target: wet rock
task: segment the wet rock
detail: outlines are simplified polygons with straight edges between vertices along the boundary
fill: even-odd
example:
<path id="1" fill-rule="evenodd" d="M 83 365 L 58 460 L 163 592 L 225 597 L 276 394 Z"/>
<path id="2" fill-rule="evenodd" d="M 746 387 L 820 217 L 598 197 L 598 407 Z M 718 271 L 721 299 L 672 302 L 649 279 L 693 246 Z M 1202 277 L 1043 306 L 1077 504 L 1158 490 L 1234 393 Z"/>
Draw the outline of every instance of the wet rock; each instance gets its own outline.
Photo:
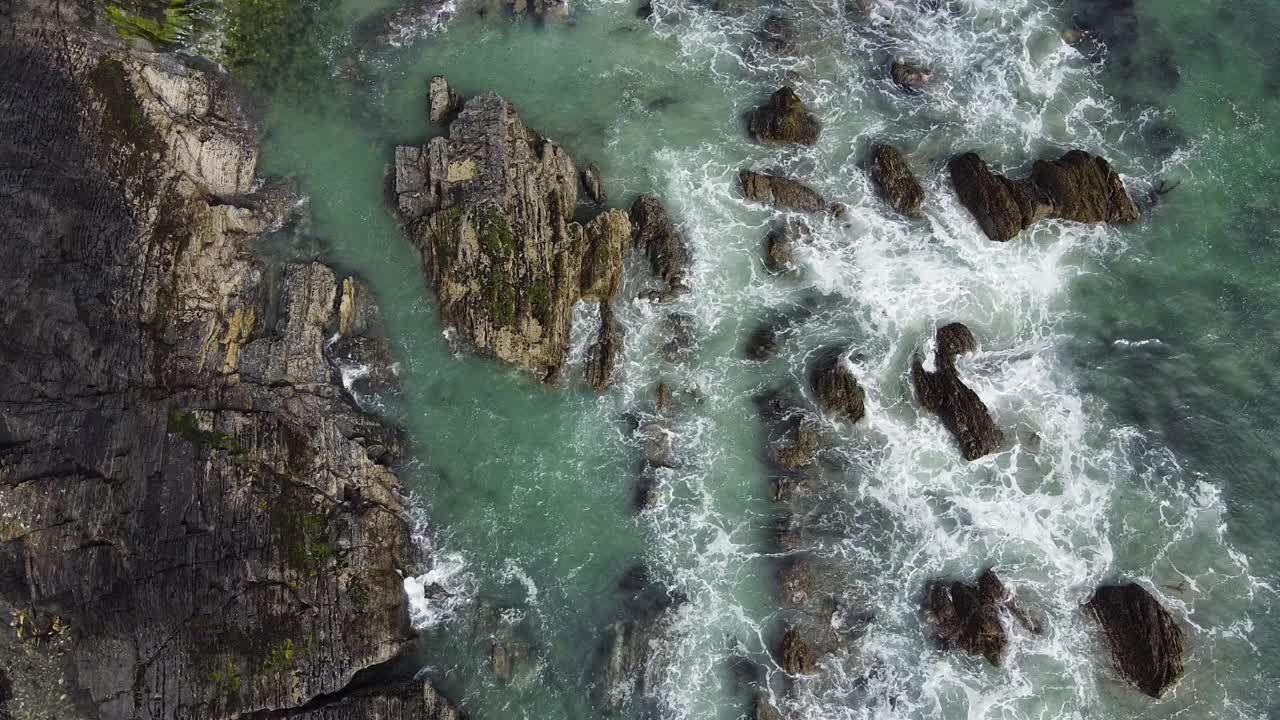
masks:
<path id="1" fill-rule="evenodd" d="M 994 172 L 973 152 L 955 157 L 949 164 L 950 175 L 960 201 L 970 211 L 990 240 L 1006 241 L 1039 220 L 1053 218 L 1088 223 L 1126 223 L 1136 221 L 1141 214 L 1119 178 L 1104 159 L 1081 151 L 1070 151 L 1055 161 L 1038 161 L 1033 167 L 1030 177 L 1017 182 Z"/>
<path id="2" fill-rule="evenodd" d="M 1007 600 L 1007 592 L 993 571 L 989 570 L 981 575 L 976 585 L 958 581 L 932 583 L 927 592 L 927 615 L 934 629 L 934 637 L 943 649 L 955 649 L 985 658 L 994 666 L 1000 666 L 1008 641 L 1007 635 L 1000 618 L 1000 608 Z"/>
<path id="3" fill-rule="evenodd" d="M 814 592 L 815 582 L 813 573 L 809 563 L 803 559 L 796 559 L 787 565 L 779 575 L 779 588 L 783 607 L 794 609 L 804 607 Z"/>
<path id="4" fill-rule="evenodd" d="M 682 598 L 674 596 L 642 566 L 636 566 L 625 574 L 619 586 L 625 597 L 623 617 L 610 624 L 606 632 L 599 671 L 599 703 L 607 713 L 617 713 L 658 685 L 660 670 L 668 652 L 660 642 L 670 631 L 672 610 L 682 602 Z"/>
<path id="5" fill-rule="evenodd" d="M 1131 584 L 1104 586 L 1097 589 L 1086 606 L 1102 627 L 1109 644 L 1114 665 L 1122 676 L 1148 695 L 1158 699 L 1183 675 L 1185 643 L 1183 630 L 1169 611 L 1141 585 Z"/>
<path id="6" fill-rule="evenodd" d="M 767 103 L 753 110 L 748 116 L 748 127 L 750 135 L 757 142 L 773 144 L 794 144 L 813 145 L 817 140 L 821 130 L 821 124 L 790 87 L 783 87 L 774 93 Z"/>
<path id="7" fill-rule="evenodd" d="M 518 16 L 529 15 L 545 19 L 562 19 L 568 17 L 569 9 L 567 0 L 507 0 L 513 14 Z"/>
<path id="8" fill-rule="evenodd" d="M 781 649 L 783 671 L 792 676 L 809 675 L 816 671 L 818 663 L 818 658 L 811 646 L 802 635 L 800 629 L 794 626 L 790 626 L 784 632 Z"/>
<path id="9" fill-rule="evenodd" d="M 765 266 L 770 272 L 781 273 L 795 268 L 794 260 L 795 230 L 785 225 L 771 229 L 766 238 Z"/>
<path id="10" fill-rule="evenodd" d="M 956 323 L 939 330 L 936 339 L 937 348 L 934 372 L 927 372 L 919 355 L 914 356 L 912 362 L 912 376 L 917 398 L 925 409 L 941 418 L 945 426 L 956 438 L 965 459 L 972 461 L 999 449 L 1004 444 L 1004 434 L 995 424 L 986 406 L 978 396 L 962 382 L 955 367 L 956 348 L 965 348 L 965 353 L 976 346 L 971 332 L 964 326 Z"/>
<path id="11" fill-rule="evenodd" d="M 826 199 L 816 191 L 804 184 L 791 178 L 743 169 L 739 173 L 739 184 L 744 197 L 749 201 L 773 206 L 780 209 L 806 211 L 822 211 L 828 208 Z"/>
<path id="12" fill-rule="evenodd" d="M 635 247 L 645 252 L 652 272 L 667 285 L 667 289 L 673 294 L 677 295 L 687 291 L 686 277 L 691 259 L 690 249 L 662 204 L 653 195 L 641 195 L 632 205 L 630 216 Z"/>
<path id="13" fill-rule="evenodd" d="M 646 439 L 646 462 L 652 467 L 675 468 L 679 466 L 675 450 L 675 433 L 662 423 L 653 422 L 640 427 L 640 432 Z"/>
<path id="14" fill-rule="evenodd" d="M 930 74 L 926 69 L 906 62 L 894 62 L 890 69 L 890 75 L 894 83 L 903 90 L 909 93 L 921 93 L 927 88 Z"/>
<path id="15" fill-rule="evenodd" d="M 647 20 L 653 15 L 653 5 L 649 2 L 644 2 L 636 9 L 636 17 Z"/>
<path id="16" fill-rule="evenodd" d="M 793 50 L 798 33 L 797 29 L 793 21 L 783 15 L 777 14 L 771 14 L 765 20 L 760 30 L 757 34 L 767 52 L 774 55 L 783 55 Z"/>
<path id="17" fill-rule="evenodd" d="M 424 147 L 401 146 L 396 149 L 394 187 L 397 209 L 411 239 L 422 253 L 423 266 L 434 290 L 443 326 L 476 351 L 531 372 L 547 382 L 556 382 L 567 359 L 572 309 L 580 296 L 583 264 L 592 264 L 590 278 L 612 278 L 618 270 L 598 267 L 602 256 L 613 260 L 612 236 L 604 254 L 572 217 L 577 204 L 578 172 L 562 148 L 526 127 L 508 102 L 494 93 L 469 98 L 449 127 L 449 137 L 434 138 Z"/>
<path id="18" fill-rule="evenodd" d="M 327 340 L 360 348 L 359 335 L 376 331 L 371 296 L 320 262 L 267 262 L 255 255 L 264 234 L 284 225 L 294 203 L 257 180 L 258 130 L 226 75 L 191 57 L 123 51 L 117 38 L 94 35 L 105 21 L 56 21 L 71 5 L 6 3 L 0 63 L 0 165 L 39 170 L 0 173 L 0 283 L 10 290 L 0 305 L 0 495 L 5 539 L 0 545 L 0 617 L 17 625 L 0 634 L 4 692 L 20 699 L 53 687 L 82 706 L 30 708 L 50 717 L 230 719 L 256 716 L 455 719 L 458 713 L 427 684 L 385 681 L 385 664 L 410 649 L 403 575 L 418 570 L 399 479 L 390 467 L 399 454 L 399 435 L 356 407 L 339 384 Z M 350 683 L 358 674 L 371 680 L 361 688 Z"/>
<path id="19" fill-rule="evenodd" d="M 602 174 L 598 167 L 595 163 L 591 163 L 582 171 L 581 178 L 583 187 L 591 201 L 599 206 L 607 201 L 607 194 L 604 187 Z"/>
<path id="20" fill-rule="evenodd" d="M 596 339 L 588 349 L 585 372 L 585 380 L 597 391 L 603 391 L 611 384 L 623 345 L 620 329 L 611 307 L 604 305 L 601 309 L 601 325 Z"/>
<path id="21" fill-rule="evenodd" d="M 896 148 L 883 144 L 878 144 L 871 147 L 870 176 L 887 202 L 898 212 L 909 217 L 919 217 L 924 199 L 924 192 L 905 159 Z"/>
<path id="22" fill-rule="evenodd" d="M 827 412 L 855 423 L 865 415 L 865 393 L 858 383 L 852 372 L 843 360 L 841 348 L 829 348 L 820 353 L 819 359 L 811 373 L 811 386 L 820 404 Z"/>
<path id="23" fill-rule="evenodd" d="M 782 469 L 794 471 L 811 464 L 815 461 L 819 448 L 819 438 L 813 422 L 801 414 L 794 414 L 786 423 L 788 427 L 783 435 L 783 443 L 772 452 L 772 461 Z"/>
<path id="24" fill-rule="evenodd" d="M 460 94 L 453 90 L 444 76 L 437 75 L 430 78 L 428 91 L 429 103 L 429 119 L 431 123 L 439 125 L 447 124 L 448 120 L 462 107 L 463 102 Z"/>
<path id="25" fill-rule="evenodd" d="M 673 395 L 669 386 L 664 382 L 659 382 L 655 389 L 655 409 L 659 415 L 669 415 L 675 410 L 675 403 Z"/>
<path id="26" fill-rule="evenodd" d="M 783 720 L 783 717 L 776 707 L 770 702 L 768 695 L 765 692 L 761 691 L 754 694 L 752 713 L 753 720 Z"/>

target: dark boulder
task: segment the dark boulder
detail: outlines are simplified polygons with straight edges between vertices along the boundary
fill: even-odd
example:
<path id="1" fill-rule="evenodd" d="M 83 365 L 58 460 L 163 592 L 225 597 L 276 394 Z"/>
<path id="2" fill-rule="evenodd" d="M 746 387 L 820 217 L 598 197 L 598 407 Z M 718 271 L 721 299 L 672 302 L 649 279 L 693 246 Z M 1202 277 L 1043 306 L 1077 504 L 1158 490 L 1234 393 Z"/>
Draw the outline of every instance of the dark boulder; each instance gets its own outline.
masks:
<path id="1" fill-rule="evenodd" d="M 793 49 L 798 32 L 794 23 L 788 17 L 778 14 L 771 14 L 765 20 L 757 35 L 762 42 L 766 51 L 771 54 L 778 55 L 786 54 Z"/>
<path id="2" fill-rule="evenodd" d="M 808 186 L 794 179 L 781 176 L 742 169 L 739 173 L 739 182 L 744 198 L 750 201 L 770 205 L 778 209 L 808 211 L 821 211 L 828 208 L 827 200 L 819 193 Z"/>
<path id="3" fill-rule="evenodd" d="M 890 75 L 894 83 L 903 90 L 909 93 L 921 93 L 927 86 L 930 75 L 926 69 L 909 63 L 901 62 L 894 62 L 890 69 Z"/>
<path id="4" fill-rule="evenodd" d="M 918 354 L 912 359 L 912 378 L 918 400 L 925 409 L 941 418 L 945 426 L 956 438 L 966 459 L 974 460 L 997 450 L 1004 442 L 1004 434 L 995 424 L 988 409 L 976 393 L 962 382 L 955 367 L 956 348 L 964 348 L 965 353 L 975 347 L 972 334 L 964 326 L 957 323 L 940 329 L 937 335 L 936 371 L 930 373 L 924 369 L 922 360 Z"/>
<path id="5" fill-rule="evenodd" d="M 1159 699 L 1184 673 L 1183 658 L 1185 643 L 1183 631 L 1172 615 L 1144 587 L 1132 583 L 1124 585 L 1104 586 L 1097 589 L 1086 606 L 1101 625 L 1107 639 L 1115 666 L 1122 675 L 1146 694 Z"/>
<path id="6" fill-rule="evenodd" d="M 893 146 L 882 144 L 872 146 L 870 164 L 870 175 L 885 200 L 898 212 L 909 217 L 919 217 L 924 199 L 924 191 L 912 172 L 910 167 L 900 152 Z"/>
<path id="7" fill-rule="evenodd" d="M 770 231 L 766 237 L 765 267 L 772 273 L 781 273 L 794 268 L 794 242 L 792 233 L 786 227 L 779 227 Z"/>
<path id="8" fill-rule="evenodd" d="M 758 325 L 752 332 L 748 338 L 745 350 L 746 357 L 751 360 L 759 362 L 769 360 L 777 354 L 781 346 L 776 329 L 772 324 L 765 322 Z"/>
<path id="9" fill-rule="evenodd" d="M 822 352 L 818 361 L 811 372 L 810 383 L 819 403 L 826 411 L 855 423 L 865 415 L 865 392 L 858 383 L 852 372 L 842 360 L 840 348 L 830 348 Z"/>
<path id="10" fill-rule="evenodd" d="M 926 601 L 927 616 L 933 626 L 935 639 L 943 649 L 958 649 L 967 653 L 984 657 L 993 665 L 1000 666 L 1008 640 L 1000 618 L 1000 606 L 1007 600 L 1008 594 L 994 571 L 988 570 L 981 575 L 976 585 L 958 581 L 932 583 L 928 589 Z"/>
<path id="11" fill-rule="evenodd" d="M 790 87 L 784 87 L 773 93 L 767 103 L 755 109 L 748 115 L 748 128 L 752 138 L 758 142 L 774 144 L 794 144 L 813 145 L 817 140 L 821 130 L 821 124 Z"/>
<path id="12" fill-rule="evenodd" d="M 1007 241 L 1037 221 L 1050 218 L 1086 223 L 1129 223 L 1139 219 L 1140 212 L 1118 175 L 1104 158 L 1074 149 L 1055 161 L 1036 161 L 1028 178 L 1017 182 L 994 172 L 973 152 L 955 157 L 949 164 L 951 178 L 961 202 L 975 218 L 987 236 L 992 240 Z"/>
<path id="13" fill-rule="evenodd" d="M 630 219 L 634 235 L 634 245 L 645 252 L 653 273 L 666 283 L 671 293 L 678 294 L 687 290 L 686 277 L 691 259 L 690 250 L 666 210 L 655 196 L 642 194 L 633 204 L 630 211 Z"/>
<path id="14" fill-rule="evenodd" d="M 771 458 L 775 465 L 784 470 L 793 471 L 815 462 L 819 448 L 819 438 L 812 420 L 797 412 L 784 422 L 783 442 L 772 450 Z"/>

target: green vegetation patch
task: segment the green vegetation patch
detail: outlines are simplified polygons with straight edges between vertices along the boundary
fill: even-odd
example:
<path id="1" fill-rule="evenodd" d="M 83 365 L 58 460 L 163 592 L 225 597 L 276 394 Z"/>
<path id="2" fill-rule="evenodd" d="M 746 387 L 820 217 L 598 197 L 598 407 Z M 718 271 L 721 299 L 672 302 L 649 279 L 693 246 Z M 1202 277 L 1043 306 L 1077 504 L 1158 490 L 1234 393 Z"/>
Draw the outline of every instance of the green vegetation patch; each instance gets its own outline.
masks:
<path id="1" fill-rule="evenodd" d="M 330 82 L 328 58 L 335 43 L 344 39 L 335 0 L 223 0 L 226 17 L 225 33 L 222 45 L 222 61 L 236 75 L 259 91 L 286 96 L 291 100 L 304 101 L 328 95 L 316 91 L 317 85 Z"/>
<path id="2" fill-rule="evenodd" d="M 273 544 L 287 566 L 304 577 L 315 577 L 335 553 L 329 537 L 329 521 L 322 508 L 311 498 L 306 490 L 294 486 L 286 480 L 280 480 L 282 488 L 271 504 L 270 512 Z"/>
<path id="3" fill-rule="evenodd" d="M 196 416 L 192 413 L 186 413 L 176 406 L 169 409 L 167 419 L 167 428 L 170 433 L 174 434 L 198 447 L 207 446 L 216 449 L 239 453 L 242 449 L 234 437 L 228 434 L 214 431 L 207 431 L 199 428 Z"/>
<path id="4" fill-rule="evenodd" d="M 170 0 L 161 3 L 136 0 L 123 0 L 116 2 L 109 2 L 105 9 L 106 16 L 123 39 L 141 38 L 162 46 L 172 45 L 186 38 L 194 24 L 189 0 Z"/>

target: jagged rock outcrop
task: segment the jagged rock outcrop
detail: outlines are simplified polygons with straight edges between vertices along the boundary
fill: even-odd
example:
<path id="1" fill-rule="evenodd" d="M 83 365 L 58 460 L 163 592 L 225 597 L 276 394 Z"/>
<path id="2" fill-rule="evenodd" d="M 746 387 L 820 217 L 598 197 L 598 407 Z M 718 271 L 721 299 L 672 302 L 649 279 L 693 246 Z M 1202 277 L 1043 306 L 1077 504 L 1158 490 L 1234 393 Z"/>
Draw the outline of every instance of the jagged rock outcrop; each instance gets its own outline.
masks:
<path id="1" fill-rule="evenodd" d="M 602 174 L 598 166 L 594 163 L 590 163 L 582 172 L 581 177 L 583 187 L 586 192 L 589 199 L 595 204 L 600 205 L 607 201 L 607 193 L 604 186 Z"/>
<path id="2" fill-rule="evenodd" d="M 842 348 L 827 348 L 820 355 L 811 373 L 810 384 L 820 405 L 828 412 L 854 423 L 862 419 L 865 414 L 865 391 L 861 388 L 849 367 L 842 359 Z"/>
<path id="3" fill-rule="evenodd" d="M 633 204 L 630 210 L 634 246 L 645 253 L 653 274 L 667 286 L 652 297 L 659 301 L 668 301 L 688 291 L 687 278 L 691 257 L 689 246 L 661 202 L 653 195 L 640 195 Z"/>
<path id="4" fill-rule="evenodd" d="M 739 173 L 739 184 L 744 197 L 749 201 L 773 206 L 780 209 L 806 211 L 822 211 L 828 209 L 827 201 L 822 195 L 808 186 L 794 179 L 771 174 L 742 169 Z"/>
<path id="5" fill-rule="evenodd" d="M 462 105 L 463 101 L 459 93 L 453 90 L 444 76 L 438 75 L 430 77 L 428 88 L 428 111 L 429 121 L 434 124 L 445 124 L 458 110 Z"/>
<path id="6" fill-rule="evenodd" d="M 1029 630 L 1038 634 L 1041 629 L 1016 603 L 995 572 L 989 569 L 979 576 L 976 585 L 959 581 L 931 583 L 926 598 L 926 614 L 933 627 L 935 639 L 943 649 L 957 649 L 970 654 L 983 657 L 994 666 L 1000 666 L 1008 643 L 1008 635 L 1001 618 L 1003 612 L 1007 612 Z"/>
<path id="7" fill-rule="evenodd" d="M 765 267 L 772 273 L 782 273 L 794 268 L 794 243 L 793 234 L 787 227 L 779 227 L 771 230 L 766 237 Z"/>
<path id="8" fill-rule="evenodd" d="M 579 177 L 573 161 L 559 146 L 526 127 L 510 104 L 498 95 L 489 93 L 469 99 L 449 126 L 449 137 L 433 138 L 426 147 L 396 147 L 394 189 L 397 212 L 422 256 L 424 269 L 435 292 L 443 325 L 476 351 L 527 370 L 547 382 L 557 381 L 566 362 L 573 305 L 582 297 L 583 266 L 591 278 L 603 282 L 618 271 L 607 262 L 621 259 L 613 233 L 620 226 L 610 218 L 600 234 L 589 238 L 582 226 L 572 220 L 577 201 Z M 596 300 L 606 304 L 611 298 L 596 296 Z"/>
<path id="9" fill-rule="evenodd" d="M 673 620 L 672 613 L 682 601 L 681 597 L 673 596 L 662 583 L 654 579 L 644 566 L 636 566 L 627 572 L 619 585 L 624 597 L 622 616 L 608 626 L 600 655 L 598 703 L 605 712 L 616 713 L 635 703 L 642 703 L 658 684 L 659 674 L 669 652 L 661 642 L 669 634 Z"/>
<path id="10" fill-rule="evenodd" d="M 898 150 L 892 146 L 883 143 L 872 146 L 869 171 L 870 176 L 884 198 L 897 212 L 909 217 L 920 217 L 924 198 L 924 192 L 906 160 Z"/>
<path id="11" fill-rule="evenodd" d="M 929 71 L 919 66 L 899 61 L 892 63 L 890 70 L 890 77 L 897 86 L 908 93 L 914 94 L 922 92 L 926 89 L 930 76 Z"/>
<path id="12" fill-rule="evenodd" d="M 1054 218 L 1085 223 L 1130 223 L 1140 218 L 1140 212 L 1118 176 L 1105 159 L 1074 149 L 1055 161 L 1039 161 L 1034 164 L 1030 176 L 1018 182 L 994 172 L 976 153 L 966 153 L 950 160 L 949 171 L 960 201 L 970 212 L 990 239 L 1005 242 L 1039 220 Z"/>
<path id="13" fill-rule="evenodd" d="M 1121 675 L 1145 693 L 1157 699 L 1183 675 L 1185 643 L 1183 630 L 1169 611 L 1141 585 L 1130 584 L 1099 587 L 1086 606 L 1101 626 L 1109 644 L 1114 665 Z"/>
<path id="14" fill-rule="evenodd" d="M 252 254 L 259 235 L 282 224 L 293 197 L 278 185 L 254 191 L 258 133 L 224 76 L 166 55 L 136 55 L 89 33 L 97 4 L 30 5 L 20 0 L 8 6 L 12 33 L 0 32 L 0 282 L 0 407 L 0 617 L 21 618 L 28 631 L 0 633 L 0 659 L 14 696 L 51 698 L 53 716 L 166 720 L 249 716 L 371 718 L 393 705 L 403 718 L 455 719 L 456 715 L 431 689 L 372 686 L 356 694 L 348 687 L 357 673 L 386 663 L 409 649 L 408 616 L 401 575 L 416 565 L 397 479 L 389 467 L 400 450 L 397 434 L 355 408 L 324 351 L 328 338 L 360 335 L 372 314 L 368 292 L 318 263 L 268 263 Z"/>
<path id="15" fill-rule="evenodd" d="M 955 356 L 976 350 L 976 341 L 967 327 L 959 323 L 954 323 L 939 329 L 936 335 L 935 372 L 927 372 L 918 353 L 912 360 L 912 378 L 917 397 L 922 407 L 941 418 L 945 426 L 956 438 L 965 459 L 972 461 L 997 450 L 1004 442 L 1004 434 L 995 424 L 988 409 L 976 393 L 963 383 L 955 367 Z"/>
<path id="16" fill-rule="evenodd" d="M 748 129 L 751 136 L 756 142 L 772 144 L 794 144 L 813 145 L 817 140 L 821 131 L 821 124 L 795 92 L 789 87 L 782 87 L 771 95 L 766 103 L 756 108 L 748 114 Z"/>

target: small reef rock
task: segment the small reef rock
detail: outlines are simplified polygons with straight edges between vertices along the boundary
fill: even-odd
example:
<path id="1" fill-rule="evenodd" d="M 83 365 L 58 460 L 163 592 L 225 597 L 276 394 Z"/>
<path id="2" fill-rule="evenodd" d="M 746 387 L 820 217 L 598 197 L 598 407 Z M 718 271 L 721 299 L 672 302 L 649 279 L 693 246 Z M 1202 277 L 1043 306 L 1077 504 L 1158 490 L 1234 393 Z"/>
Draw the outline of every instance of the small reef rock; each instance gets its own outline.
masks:
<path id="1" fill-rule="evenodd" d="M 634 246 L 645 253 L 653 274 L 666 285 L 665 289 L 651 294 L 650 298 L 662 302 L 667 302 L 688 291 L 687 276 L 691 255 L 688 245 L 660 201 L 652 195 L 641 195 L 632 205 L 630 212 Z"/>
<path id="2" fill-rule="evenodd" d="M 890 68 L 890 77 L 899 88 L 908 93 L 915 94 L 922 92 L 926 89 L 931 74 L 924 68 L 908 63 L 899 61 L 892 64 Z"/>
<path id="3" fill-rule="evenodd" d="M 1120 674 L 1146 694 L 1157 699 L 1183 675 L 1185 643 L 1183 631 L 1172 615 L 1142 586 L 1132 583 L 1124 585 L 1103 586 L 1097 589 L 1087 605 L 1088 610 L 1100 624 L 1109 644 L 1114 665 Z"/>
<path id="4" fill-rule="evenodd" d="M 428 91 L 428 97 L 429 107 L 428 111 L 429 121 L 434 124 L 443 125 L 461 108 L 463 101 L 460 95 L 452 89 L 444 76 L 436 75 L 429 80 Z"/>
<path id="5" fill-rule="evenodd" d="M 774 13 L 768 16 L 756 34 L 761 41 L 766 52 L 772 55 L 783 55 L 789 53 L 794 47 L 798 35 L 798 31 L 793 21 L 784 15 Z"/>
<path id="6" fill-rule="evenodd" d="M 742 194 L 746 200 L 772 206 L 779 209 L 817 212 L 829 209 L 827 201 L 821 194 L 797 180 L 782 176 L 742 169 L 739 173 L 739 181 Z"/>
<path id="7" fill-rule="evenodd" d="M 506 0 L 512 13 L 517 16 L 531 15 L 535 17 L 546 19 L 562 19 L 569 16 L 569 6 L 567 0 Z"/>
<path id="8" fill-rule="evenodd" d="M 1018 606 L 995 572 L 989 569 L 978 578 L 976 585 L 962 582 L 936 582 L 930 585 L 926 598 L 926 613 L 934 629 L 934 637 L 943 649 L 957 649 L 970 654 L 983 657 L 994 666 L 1000 666 L 1008 641 L 1007 632 L 1001 620 L 1001 613 L 1007 611 L 1029 630 L 1038 634 L 1041 629 Z"/>
<path id="9" fill-rule="evenodd" d="M 172 55 L 132 53 L 91 28 L 108 26 L 94 3 L 53 5 L 19 0 L 0 14 L 9 31 L 0 47 L 0 105 L 17 112 L 0 113 L 0 166 L 39 169 L 0 174 L 0 283 L 9 293 L 0 305 L 0 587 L 0 616 L 19 626 L 0 634 L 0 687 L 14 698 L 44 697 L 68 706 L 38 708 L 50 717 L 157 720 L 257 717 L 452 720 L 459 716 L 427 683 L 384 679 L 391 661 L 412 648 L 402 575 L 417 570 L 399 479 L 390 468 L 399 455 L 399 435 L 356 407 L 342 387 L 325 343 L 350 340 L 374 329 L 373 298 L 357 283 L 316 262 L 267 262 L 253 254 L 262 235 L 288 224 L 297 199 L 284 185 L 255 183 L 259 134 L 230 81 L 207 64 Z M 0 717 L 17 709 L 0 697 Z"/>
<path id="10" fill-rule="evenodd" d="M 584 296 L 606 305 L 612 298 L 629 227 L 613 213 L 605 220 L 590 223 L 587 230 L 573 220 L 580 177 L 572 160 L 559 146 L 526 127 L 512 106 L 497 94 L 488 93 L 467 100 L 449 126 L 448 137 L 433 138 L 426 147 L 404 146 L 396 147 L 394 185 L 396 208 L 408 234 L 422 254 L 424 269 L 435 291 L 443 324 L 478 352 L 532 372 L 547 383 L 557 382 L 567 358 L 573 305 Z M 602 326 L 601 337 L 609 337 L 609 328 Z"/>
<path id="11" fill-rule="evenodd" d="M 604 644 L 600 649 L 598 705 L 607 713 L 618 713 L 634 703 L 645 702 L 651 690 L 658 687 L 658 674 L 666 661 L 667 650 L 661 641 L 670 633 L 673 612 L 684 599 L 674 595 L 660 582 L 652 578 L 647 568 L 641 565 L 628 570 L 618 585 L 624 596 L 622 616 L 607 627 Z"/>
<path id="12" fill-rule="evenodd" d="M 827 348 L 819 354 L 819 358 L 811 372 L 810 383 L 819 403 L 827 412 L 854 423 L 858 422 L 865 414 L 865 392 L 858 383 L 852 372 L 843 360 L 841 348 Z"/>
<path id="13" fill-rule="evenodd" d="M 601 205 L 607 201 L 607 193 L 604 187 L 603 178 L 602 174 L 598 166 L 594 163 L 590 163 L 582 172 L 581 177 L 583 187 L 589 199 L 597 205 Z"/>
<path id="14" fill-rule="evenodd" d="M 952 159 L 949 164 L 949 172 L 960 201 L 972 214 L 984 232 L 992 241 L 1008 241 L 1036 222 L 1045 219 L 1060 219 L 1085 223 L 1129 223 L 1139 219 L 1140 212 L 1118 175 L 1103 158 L 1074 149 L 1055 161 L 1036 161 L 1029 177 L 1017 182 L 995 172 L 975 153 L 966 153 Z"/>
<path id="15" fill-rule="evenodd" d="M 919 217 L 924 200 L 924 191 L 912 172 L 910 166 L 900 152 L 892 146 L 884 144 L 877 144 L 872 147 L 870 161 L 869 174 L 885 200 L 899 213 L 908 217 Z"/>
<path id="16" fill-rule="evenodd" d="M 962 382 L 955 367 L 956 355 L 976 351 L 976 340 L 969 329 L 960 323 L 953 323 L 939 329 L 936 334 L 935 372 L 927 372 L 918 353 L 912 359 L 912 378 L 918 400 L 925 409 L 941 418 L 945 426 L 956 438 L 966 460 L 972 461 L 997 450 L 1004 442 L 1004 434 L 995 424 L 987 408 L 977 394 Z"/>
<path id="17" fill-rule="evenodd" d="M 817 118 L 811 113 L 796 93 L 789 87 L 783 87 L 775 92 L 766 103 L 748 113 L 748 129 L 751 136 L 757 142 L 771 144 L 793 144 L 812 145 L 816 142 L 821 131 L 821 125 Z"/>

